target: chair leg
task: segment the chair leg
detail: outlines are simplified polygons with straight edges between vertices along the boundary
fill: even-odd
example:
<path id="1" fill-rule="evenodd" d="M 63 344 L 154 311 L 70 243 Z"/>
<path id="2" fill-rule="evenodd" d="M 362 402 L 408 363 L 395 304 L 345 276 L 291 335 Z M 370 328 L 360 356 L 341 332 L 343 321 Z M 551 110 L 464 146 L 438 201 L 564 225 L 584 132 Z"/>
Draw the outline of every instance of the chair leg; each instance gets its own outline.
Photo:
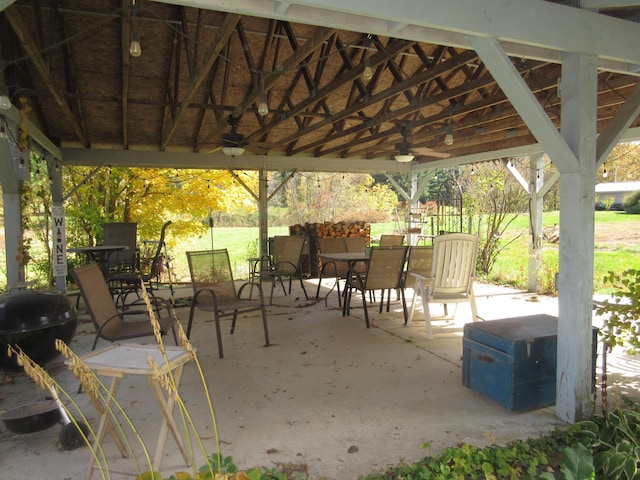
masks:
<path id="1" fill-rule="evenodd" d="M 191 304 L 189 317 L 187 326 L 186 335 L 187 339 L 189 339 L 194 315 L 194 311 L 196 306 L 195 302 L 192 301 Z"/>
<path id="2" fill-rule="evenodd" d="M 405 293 L 404 288 L 400 288 L 402 289 L 398 289 L 399 297 L 400 295 L 403 307 L 404 320 L 405 326 L 407 323 L 408 319 L 408 315 L 406 301 Z"/>
<path id="3" fill-rule="evenodd" d="M 318 282 L 318 284 L 315 297 L 319 299 L 319 295 L 322 281 L 323 277 L 323 269 L 321 269 L 320 272 Z"/>
<path id="4" fill-rule="evenodd" d="M 348 280 L 345 285 L 344 290 L 344 299 L 342 309 L 343 307 L 343 317 L 349 315 L 350 313 L 350 303 L 352 295 L 352 287 L 350 283 L 350 280 Z"/>
<path id="5" fill-rule="evenodd" d="M 370 324 L 368 314 L 367 304 L 366 300 L 366 296 L 365 291 L 362 291 L 362 297 L 364 312 L 366 327 L 366 328 L 370 328 Z"/>
<path id="6" fill-rule="evenodd" d="M 302 277 L 301 273 L 299 276 L 298 274 L 299 281 L 306 299 L 308 300 L 308 295 L 306 291 Z"/>
<path id="7" fill-rule="evenodd" d="M 475 322 L 481 320 L 478 316 L 475 298 L 473 291 L 471 291 L 469 296 L 469 300 L 471 305 L 472 315 L 472 320 Z"/>
<path id="8" fill-rule="evenodd" d="M 220 323 L 219 316 L 217 312 L 214 312 L 214 314 L 216 333 L 217 341 L 219 354 L 219 358 L 222 359 L 224 355 L 223 354 L 222 338 L 221 333 Z"/>
<path id="9" fill-rule="evenodd" d="M 175 323 L 171 325 L 171 330 L 173 335 L 174 341 L 176 346 L 179 346 L 179 342 L 177 334 L 176 335 Z"/>
<path id="10" fill-rule="evenodd" d="M 407 322 L 405 322 L 405 325 L 411 325 L 416 306 L 416 302 L 418 295 L 422 290 L 422 279 L 418 278 L 414 286 L 414 291 L 413 295 L 411 308 L 409 316 Z"/>
<path id="11" fill-rule="evenodd" d="M 265 346 L 269 346 L 270 344 L 268 329 L 267 319 L 266 310 L 263 305 L 261 310 L 262 314 L 262 318 L 265 337 Z"/>
<path id="12" fill-rule="evenodd" d="M 429 294 L 424 295 L 423 292 L 422 299 L 424 316 L 426 333 L 427 333 L 427 339 L 432 340 L 433 338 L 433 334 L 432 329 L 430 312 L 429 305 Z M 423 291 L 424 293 L 424 288 Z"/>
<path id="13" fill-rule="evenodd" d="M 276 281 L 275 277 L 273 277 L 272 282 L 271 288 L 269 305 L 272 305 L 274 291 L 275 287 L 275 283 Z"/>
<path id="14" fill-rule="evenodd" d="M 233 334 L 235 330 L 236 322 L 238 311 L 236 310 L 234 310 L 234 315 L 233 313 L 232 321 L 231 325 L 230 334 Z"/>

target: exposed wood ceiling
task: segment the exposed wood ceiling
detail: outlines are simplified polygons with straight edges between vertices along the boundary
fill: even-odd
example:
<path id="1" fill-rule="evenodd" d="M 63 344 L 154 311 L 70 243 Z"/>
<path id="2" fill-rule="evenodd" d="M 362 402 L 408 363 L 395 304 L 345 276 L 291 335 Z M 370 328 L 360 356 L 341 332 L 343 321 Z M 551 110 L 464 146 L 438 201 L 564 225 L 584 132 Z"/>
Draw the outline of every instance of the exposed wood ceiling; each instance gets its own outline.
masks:
<path id="1" fill-rule="evenodd" d="M 215 154 L 229 140 L 230 118 L 250 153 L 298 157 L 301 170 L 326 158 L 389 158 L 405 149 L 418 155 L 416 163 L 532 144 L 537 142 L 474 50 L 335 28 L 143 0 L 118 2 L 106 0 L 16 1 L 0 13 L 0 58 L 7 62 L 4 75 L 15 105 L 28 104 L 32 120 L 57 146 L 74 148 Z M 559 92 L 560 64 L 532 57 L 511 57 L 514 65 L 554 124 L 559 127 L 561 115 Z M 602 130 L 639 81 L 637 75 L 602 70 L 598 79 L 598 129 Z M 637 21 L 640 8 L 628 2 L 609 3 L 599 13 Z M 129 55 L 129 43 L 134 31 L 141 37 L 142 56 Z M 261 97 L 267 100 L 269 112 L 265 117 L 257 112 Z M 448 130 L 453 134 L 453 145 L 443 142 Z M 366 65 L 372 68 L 371 79 L 363 78 Z M 589 8 L 599 8 L 596 0 L 582 4 Z M 265 2 L 276 6 L 285 9 L 289 3 Z"/>

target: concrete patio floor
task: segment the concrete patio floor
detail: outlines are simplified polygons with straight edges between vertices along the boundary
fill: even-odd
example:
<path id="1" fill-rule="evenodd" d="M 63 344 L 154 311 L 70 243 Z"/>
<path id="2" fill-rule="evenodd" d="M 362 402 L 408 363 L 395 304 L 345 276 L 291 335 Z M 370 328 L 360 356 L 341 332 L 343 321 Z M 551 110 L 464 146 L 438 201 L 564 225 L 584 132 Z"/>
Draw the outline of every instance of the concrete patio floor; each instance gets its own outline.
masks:
<path id="1" fill-rule="evenodd" d="M 239 468 L 296 464 L 314 478 L 350 480 L 404 461 L 411 462 L 463 442 L 480 446 L 539 436 L 563 425 L 550 407 L 516 414 L 461 385 L 463 326 L 471 317 L 468 305 L 459 305 L 454 323 L 435 322 L 435 340 L 427 340 L 420 310 L 411 326 L 405 327 L 397 303 L 390 313 L 379 314 L 376 306 L 370 309 L 372 328 L 366 330 L 360 299 L 355 297 L 351 317 L 342 317 L 334 291 L 328 301 L 305 300 L 299 286 L 294 284 L 293 294 L 285 297 L 277 290 L 274 305 L 267 308 L 272 346 L 265 348 L 261 323 L 255 314 L 239 319 L 234 336 L 229 334 L 229 320 L 222 321 L 225 358 L 219 360 L 211 314 L 199 312 L 191 336 L 211 392 L 223 455 L 230 456 Z M 15 435 L 0 424 L 0 477 L 75 479 L 85 477 L 90 454 L 86 446 L 69 452 L 57 447 L 58 425 L 35 434 Z M 557 299 L 528 294 L 505 288 L 479 284 L 475 286 L 479 315 L 486 320 L 541 313 L 557 315 Z M 131 375 L 122 380 L 118 398 L 153 452 L 160 414 L 145 378 Z M 207 455 L 216 451 L 214 433 L 198 374 L 193 363 L 186 366 L 180 390 L 202 437 Z M 0 411 L 41 398 L 43 394 L 23 373 L 5 377 L 0 389 Z M 47 366 L 50 372 L 85 410 L 92 426 L 96 429 L 98 417 L 84 393 L 77 393 L 77 382 L 59 359 Z M 94 330 L 84 314 L 71 347 L 80 355 L 90 351 Z M 179 452 L 170 436 L 161 469 L 165 476 L 188 468 L 183 465 Z M 130 460 L 119 458 L 110 437 L 105 443 L 111 469 L 130 468 Z M 620 370 L 633 379 L 635 366 L 621 359 Z M 188 317 L 188 308 L 178 308 L 177 313 L 184 325 Z M 308 293 L 315 294 L 316 279 L 306 282 Z M 203 464 L 203 455 L 196 453 L 196 466 Z M 109 345 L 100 340 L 98 348 Z M 130 478 L 113 474 L 110 478 Z M 406 290 L 409 302 L 412 290 Z"/>

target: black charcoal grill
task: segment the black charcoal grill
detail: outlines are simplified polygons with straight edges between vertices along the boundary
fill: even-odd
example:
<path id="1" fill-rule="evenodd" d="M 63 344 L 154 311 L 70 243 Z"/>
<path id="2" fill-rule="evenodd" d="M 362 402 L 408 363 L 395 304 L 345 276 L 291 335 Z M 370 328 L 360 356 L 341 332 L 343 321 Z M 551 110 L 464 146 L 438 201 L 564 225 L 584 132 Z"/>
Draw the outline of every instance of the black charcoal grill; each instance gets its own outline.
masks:
<path id="1" fill-rule="evenodd" d="M 58 353 L 55 347 L 55 340 L 59 338 L 67 343 L 71 341 L 75 333 L 77 325 L 77 313 L 64 294 L 34 291 L 10 295 L 0 296 L 0 369 L 16 370 L 20 368 L 14 357 L 8 357 L 7 348 L 9 344 L 19 346 L 29 357 L 42 366 L 56 357 Z"/>

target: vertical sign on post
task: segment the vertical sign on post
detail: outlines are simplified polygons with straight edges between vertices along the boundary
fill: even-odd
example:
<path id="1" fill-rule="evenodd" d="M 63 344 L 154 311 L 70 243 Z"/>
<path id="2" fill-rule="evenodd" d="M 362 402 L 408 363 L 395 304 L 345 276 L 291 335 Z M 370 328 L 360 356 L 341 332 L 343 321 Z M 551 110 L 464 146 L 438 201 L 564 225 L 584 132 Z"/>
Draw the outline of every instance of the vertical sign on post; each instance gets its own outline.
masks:
<path id="1" fill-rule="evenodd" d="M 55 277 L 66 277 L 67 273 L 66 239 L 65 226 L 65 215 L 63 206 L 52 206 L 52 212 L 53 246 L 53 254 L 52 263 L 53 273 Z"/>

